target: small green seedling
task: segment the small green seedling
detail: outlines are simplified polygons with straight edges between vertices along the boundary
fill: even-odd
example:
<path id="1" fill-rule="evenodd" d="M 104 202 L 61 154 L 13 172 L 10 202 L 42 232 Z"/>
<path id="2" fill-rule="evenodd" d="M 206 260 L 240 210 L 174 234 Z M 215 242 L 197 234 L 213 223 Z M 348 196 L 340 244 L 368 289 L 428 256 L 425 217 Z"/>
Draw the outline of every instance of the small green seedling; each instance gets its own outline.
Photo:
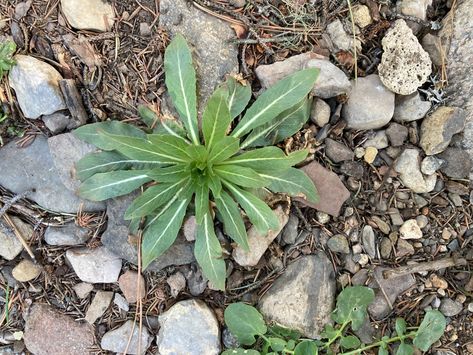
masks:
<path id="1" fill-rule="evenodd" d="M 133 226 L 144 225 L 142 248 L 143 268 L 148 267 L 153 260 L 161 256 L 175 241 L 187 210 L 195 214 L 198 226 L 195 247 L 195 256 L 205 275 L 217 289 L 224 290 L 226 271 L 221 247 L 214 230 L 214 216 L 223 223 L 226 234 L 245 249 L 249 248 L 247 235 L 240 207 L 251 222 L 262 233 L 279 228 L 278 218 L 264 201 L 257 197 L 259 190 L 266 189 L 308 199 L 314 203 L 318 197 L 314 184 L 302 171 L 292 167 L 305 159 L 309 151 L 301 150 L 288 154 L 274 145 L 299 131 L 308 119 L 310 106 L 309 94 L 318 76 L 318 69 L 306 69 L 284 78 L 260 95 L 242 115 L 251 97 L 251 88 L 231 77 L 209 97 L 200 128 L 197 116 L 196 76 L 189 47 L 182 36 L 177 35 L 166 49 L 164 63 L 166 85 L 183 125 L 175 120 L 158 120 L 145 108 L 139 109 L 143 119 L 154 130 L 150 133 L 115 120 L 83 126 L 74 131 L 76 136 L 100 148 L 102 152 L 90 154 L 76 164 L 77 175 L 83 182 L 80 188 L 80 196 L 97 202 L 129 193 L 145 185 L 144 191 L 126 210 L 125 219 L 130 220 Z M 242 114 L 238 123 L 232 122 Z"/>
<path id="2" fill-rule="evenodd" d="M 395 332 L 390 336 L 386 335 L 379 340 L 369 344 L 363 344 L 359 338 L 351 333 L 360 329 L 367 318 L 367 306 L 374 301 L 374 293 L 372 289 L 362 286 L 346 287 L 338 296 L 336 307 L 332 314 L 335 325 L 327 324 L 321 334 L 321 340 L 304 339 L 297 332 L 274 326 L 267 326 L 262 316 L 254 307 L 241 303 L 235 303 L 228 306 L 224 313 L 225 322 L 230 331 L 243 346 L 252 347 L 249 349 L 241 348 L 225 350 L 222 355 L 241 355 L 245 354 L 256 355 L 292 354 L 300 355 L 335 354 L 351 355 L 360 354 L 367 350 L 378 348 L 378 355 L 389 355 L 390 345 L 397 345 L 396 355 L 413 355 L 415 347 L 420 350 L 425 352 L 443 335 L 446 325 L 445 317 L 438 311 L 434 310 L 427 311 L 425 316 L 419 327 L 407 327 L 405 320 L 401 318 L 396 319 Z"/>
<path id="3" fill-rule="evenodd" d="M 12 58 L 12 57 L 16 50 L 16 44 L 12 41 L 8 40 L 0 44 L 0 80 L 3 76 L 3 74 L 10 70 L 15 65 L 15 61 Z"/>

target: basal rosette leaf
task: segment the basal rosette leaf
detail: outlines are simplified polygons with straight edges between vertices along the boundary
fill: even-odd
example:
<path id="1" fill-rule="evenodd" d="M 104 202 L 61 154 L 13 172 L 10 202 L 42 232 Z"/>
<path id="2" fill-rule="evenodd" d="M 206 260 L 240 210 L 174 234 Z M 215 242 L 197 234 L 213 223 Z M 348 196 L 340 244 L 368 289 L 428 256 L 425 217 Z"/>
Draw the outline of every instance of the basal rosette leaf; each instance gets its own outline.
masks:
<path id="1" fill-rule="evenodd" d="M 232 303 L 225 309 L 224 316 L 225 322 L 230 331 L 238 340 L 242 345 L 253 345 L 256 341 L 256 336 L 266 334 L 267 328 L 262 316 L 254 307 L 241 303 Z"/>

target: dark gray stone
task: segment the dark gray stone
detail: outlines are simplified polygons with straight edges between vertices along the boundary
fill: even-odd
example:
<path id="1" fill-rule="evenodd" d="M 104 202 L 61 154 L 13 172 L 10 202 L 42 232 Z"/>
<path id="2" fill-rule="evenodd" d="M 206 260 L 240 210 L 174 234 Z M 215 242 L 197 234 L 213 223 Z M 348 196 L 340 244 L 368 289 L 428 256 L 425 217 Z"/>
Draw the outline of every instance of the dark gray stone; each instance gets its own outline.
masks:
<path id="1" fill-rule="evenodd" d="M 199 10 L 186 0 L 161 0 L 160 5 L 159 27 L 166 29 L 172 37 L 177 33 L 181 33 L 185 37 L 189 44 L 193 46 L 193 58 L 196 66 L 198 81 L 198 91 L 200 107 L 205 103 L 218 84 L 224 80 L 225 75 L 238 72 L 238 47 L 234 44 L 230 44 L 229 41 L 235 38 L 234 30 L 230 27 L 228 23 Z"/>
<path id="2" fill-rule="evenodd" d="M 133 193 L 128 195 L 108 200 L 107 203 L 107 212 L 108 222 L 106 231 L 102 234 L 102 242 L 104 246 L 118 256 L 132 263 L 137 264 L 138 260 L 137 247 L 129 237 L 130 236 L 129 225 L 129 221 L 125 221 L 123 217 L 126 210 L 138 193 Z M 183 235 L 179 235 L 174 244 L 162 255 L 146 269 L 152 271 L 157 271 L 172 265 L 183 265 L 195 261 L 193 250 L 193 243 L 187 242 Z"/>
<path id="3" fill-rule="evenodd" d="M 61 246 L 77 245 L 85 243 L 89 238 L 89 233 L 88 229 L 78 226 L 74 222 L 70 222 L 60 227 L 53 227 L 51 226 L 46 229 L 44 237 L 46 243 L 50 245 Z"/>
<path id="4" fill-rule="evenodd" d="M 376 267 L 373 272 L 373 280 L 369 286 L 375 290 L 375 299 L 373 302 L 368 308 L 369 313 L 375 320 L 379 320 L 388 315 L 391 309 L 386 299 L 387 296 L 391 305 L 395 303 L 397 297 L 410 288 L 415 285 L 415 279 L 411 274 L 400 276 L 395 278 L 385 279 L 383 275 L 383 272 L 390 269 L 380 267 Z"/>
<path id="5" fill-rule="evenodd" d="M 408 136 L 408 128 L 397 123 L 391 123 L 388 128 L 387 127 L 386 133 L 392 146 L 402 146 L 407 138 Z"/>
<path id="6" fill-rule="evenodd" d="M 376 239 L 375 234 L 372 227 L 368 225 L 367 225 L 363 227 L 362 234 L 362 241 L 365 252 L 372 258 L 376 257 Z"/>
<path id="7" fill-rule="evenodd" d="M 283 241 L 287 244 L 294 244 L 296 240 L 298 235 L 298 231 L 299 219 L 296 215 L 290 213 L 288 221 L 282 232 L 282 237 Z"/>
<path id="8" fill-rule="evenodd" d="M 343 144 L 333 140 L 328 137 L 325 141 L 326 146 L 325 147 L 325 153 L 333 162 L 337 163 L 342 161 L 351 160 L 354 158 L 354 154 L 352 150 Z"/>
<path id="9" fill-rule="evenodd" d="M 457 315 L 463 310 L 463 306 L 460 302 L 453 300 L 449 298 L 446 298 L 442 300 L 439 310 L 447 317 L 452 317 Z"/>
<path id="10" fill-rule="evenodd" d="M 141 354 L 145 354 L 152 341 L 152 337 L 147 328 L 143 326 L 140 335 L 140 328 L 134 324 L 133 320 L 129 320 L 118 328 L 111 330 L 104 334 L 101 341 L 101 348 L 118 354 L 123 354 L 126 350 L 126 354 L 138 354 L 139 343 L 141 343 Z M 131 334 L 131 339 L 128 345 L 128 342 Z"/>
<path id="11" fill-rule="evenodd" d="M 331 251 L 338 253 L 349 254 L 350 250 L 348 242 L 345 236 L 341 235 L 342 234 L 337 234 L 332 237 L 327 241 L 327 245 Z"/>
<path id="12" fill-rule="evenodd" d="M 44 115 L 43 114 L 42 119 L 47 128 L 54 134 L 60 133 L 61 132 L 65 130 L 69 124 L 71 120 L 69 116 L 64 113 L 60 112 L 58 112 L 48 115 Z"/>
<path id="13" fill-rule="evenodd" d="M 24 148 L 19 148 L 15 142 L 11 142 L 0 149 L 0 185 L 9 190 L 15 193 L 22 193 L 26 191 L 33 191 L 28 194 L 28 197 L 44 208 L 58 212 L 76 213 L 82 205 L 82 211 L 98 211 L 104 209 L 104 204 L 102 203 L 88 201 L 81 199 L 65 187 L 60 178 L 57 170 L 52 159 L 46 138 L 42 136 L 37 136 L 32 144 Z"/>
<path id="14" fill-rule="evenodd" d="M 302 335 L 311 338 L 318 337 L 324 325 L 330 321 L 330 315 L 333 309 L 335 300 L 335 273 L 331 263 L 324 253 L 319 252 L 315 255 L 304 256 L 288 266 L 284 273 L 276 280 L 260 301 L 259 306 L 260 310 L 265 317 L 267 321 L 273 321 L 288 328 L 300 331 Z"/>
<path id="15" fill-rule="evenodd" d="M 448 176 L 448 177 L 461 179 L 464 178 L 468 178 L 470 172 L 472 168 L 472 164 L 471 157 L 468 152 L 460 148 L 449 147 L 443 152 L 438 155 L 445 163 L 441 166 L 440 170 Z"/>

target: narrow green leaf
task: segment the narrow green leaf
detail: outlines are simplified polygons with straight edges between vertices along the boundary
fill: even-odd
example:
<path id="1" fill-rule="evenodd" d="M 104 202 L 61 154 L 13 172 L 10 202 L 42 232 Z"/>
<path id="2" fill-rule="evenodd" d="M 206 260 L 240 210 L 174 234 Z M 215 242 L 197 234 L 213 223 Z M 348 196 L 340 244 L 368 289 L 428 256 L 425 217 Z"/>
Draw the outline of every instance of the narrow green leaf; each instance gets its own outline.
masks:
<path id="1" fill-rule="evenodd" d="M 224 182 L 226 187 L 233 195 L 245 211 L 248 217 L 253 224 L 262 234 L 266 233 L 270 230 L 274 230 L 279 227 L 279 223 L 278 219 L 272 210 L 261 200 L 250 193 L 237 187 L 230 183 Z"/>
<path id="2" fill-rule="evenodd" d="M 289 194 L 290 196 L 303 198 L 313 203 L 317 203 L 319 197 L 315 186 L 311 179 L 301 170 L 294 168 L 290 168 L 282 172 L 272 172 L 260 173 L 260 176 L 272 182 L 268 187 L 272 192 L 280 192 Z"/>
<path id="3" fill-rule="evenodd" d="M 305 340 L 300 343 L 295 347 L 294 351 L 294 355 L 317 355 L 318 353 L 318 349 L 316 345 L 313 341 Z"/>
<path id="4" fill-rule="evenodd" d="M 263 335 L 268 331 L 262 315 L 253 307 L 242 303 L 232 303 L 225 309 L 224 316 L 225 322 L 230 331 L 238 340 L 242 345 L 253 345 L 256 341 L 255 336 Z"/>
<path id="5" fill-rule="evenodd" d="M 212 192 L 214 197 L 217 198 L 220 196 L 222 189 L 222 185 L 221 181 L 219 177 L 213 173 L 208 176 L 208 182 L 207 180 L 208 185 Z"/>
<path id="6" fill-rule="evenodd" d="M 141 196 L 137 197 L 128 208 L 125 214 L 124 218 L 128 220 L 130 219 L 142 217 L 148 215 L 166 203 L 180 191 L 188 180 L 188 178 L 183 178 L 173 183 L 165 183 L 154 185 L 146 189 Z"/>
<path id="7" fill-rule="evenodd" d="M 189 162 L 190 158 L 189 154 L 187 153 L 187 149 L 190 145 L 182 138 L 167 134 L 151 134 L 146 136 L 149 142 L 156 146 L 158 151 L 169 156 L 173 156 L 176 160 L 178 159 L 182 161 Z"/>
<path id="8" fill-rule="evenodd" d="M 83 198 L 94 201 L 102 201 L 114 197 L 124 195 L 133 191 L 145 183 L 151 180 L 147 175 L 147 170 L 129 170 L 127 171 L 115 171 L 103 173 L 98 173 L 84 181 L 80 187 L 79 191 L 79 195 Z"/>
<path id="9" fill-rule="evenodd" d="M 188 165 L 181 164 L 177 164 L 177 165 L 165 167 L 161 167 L 153 169 L 148 172 L 148 176 L 153 180 L 157 182 L 175 182 L 182 179 L 190 176 L 190 170 Z"/>
<path id="10" fill-rule="evenodd" d="M 204 275 L 212 282 L 213 286 L 220 290 L 225 291 L 226 267 L 225 262 L 222 256 L 222 249 L 219 241 L 215 233 L 212 217 L 211 217 L 207 207 L 207 212 L 204 217 L 202 222 L 198 227 L 195 244 L 194 251 L 195 256 L 198 263 L 201 267 Z"/>
<path id="11" fill-rule="evenodd" d="M 236 164 L 252 168 L 258 172 L 268 170 L 284 170 L 297 164 L 305 159 L 308 153 L 306 150 L 297 151 L 287 155 L 279 148 L 271 146 L 249 151 L 229 159 L 221 164 Z"/>
<path id="12" fill-rule="evenodd" d="M 118 152 L 110 151 L 105 151 L 97 153 L 92 153 L 87 155 L 78 161 L 75 166 L 75 171 L 78 178 L 83 181 L 97 173 L 102 173 L 111 171 L 128 169 L 131 167 L 138 169 L 144 169 L 151 168 L 161 165 L 155 161 L 137 160 L 128 158 Z"/>
<path id="13" fill-rule="evenodd" d="M 170 150 L 169 146 L 165 144 L 161 144 L 151 143 L 149 140 L 135 137 L 112 135 L 104 132 L 99 132 L 103 137 L 105 139 L 115 143 L 115 149 L 124 155 L 132 159 L 139 159 L 154 160 L 162 164 L 166 164 L 185 163 L 189 162 L 190 158 L 177 153 L 177 151 Z M 173 138 L 180 139 L 172 136 L 167 136 Z"/>
<path id="14" fill-rule="evenodd" d="M 231 122 L 230 112 L 227 104 L 228 92 L 222 88 L 218 88 L 209 99 L 202 118 L 202 129 L 207 149 L 211 149 L 215 144 L 225 136 Z"/>
<path id="15" fill-rule="evenodd" d="M 201 224 L 203 220 L 205 215 L 209 209 L 209 186 L 205 183 L 196 186 L 195 193 L 195 215 L 197 224 Z"/>
<path id="16" fill-rule="evenodd" d="M 253 129 L 262 125 L 268 122 L 285 110 L 289 108 L 292 103 L 301 101 L 312 89 L 317 78 L 319 70 L 311 68 L 299 71 L 281 80 L 261 94 L 258 98 L 248 110 L 231 135 L 235 137 L 240 137 L 247 133 Z"/>
<path id="17" fill-rule="evenodd" d="M 103 150 L 114 150 L 116 146 L 114 142 L 104 138 L 103 134 L 99 132 L 105 132 L 109 134 L 144 138 L 145 134 L 142 130 L 132 125 L 116 121 L 108 121 L 106 122 L 102 122 L 84 125 L 74 130 L 73 134 L 77 137 L 86 142 L 94 145 Z"/>
<path id="18" fill-rule="evenodd" d="M 146 269 L 150 265 L 152 261 L 156 259 L 164 253 L 174 242 L 180 229 L 190 200 L 186 199 L 184 200 L 177 200 L 172 204 L 167 209 L 164 213 L 146 228 L 143 234 L 142 248 L 142 261 L 143 269 Z"/>
<path id="19" fill-rule="evenodd" d="M 237 153 L 240 149 L 239 144 L 239 140 L 236 138 L 227 136 L 220 139 L 212 148 L 209 154 L 209 162 L 216 164 L 220 163 L 228 159 Z"/>
<path id="20" fill-rule="evenodd" d="M 248 239 L 245 226 L 239 209 L 237 204 L 230 195 L 223 191 L 222 191 L 219 197 L 215 199 L 218 211 L 219 211 L 222 217 L 225 231 L 228 236 L 229 236 L 245 250 L 249 251 Z"/>
<path id="21" fill-rule="evenodd" d="M 221 178 L 226 180 L 234 184 L 244 187 L 262 187 L 266 186 L 270 182 L 265 178 L 260 176 L 260 175 L 250 168 L 243 167 L 236 165 L 223 165 L 219 166 L 214 166 L 214 170 Z"/>
<path id="22" fill-rule="evenodd" d="M 192 142 L 196 145 L 200 143 L 199 140 L 197 118 L 196 75 L 193 65 L 191 53 L 190 49 L 182 35 L 177 34 L 166 49 L 164 59 L 165 81 L 166 85 L 175 107 L 189 134 Z"/>
<path id="23" fill-rule="evenodd" d="M 187 140 L 187 133 L 185 129 L 182 124 L 182 122 L 169 116 L 165 116 L 160 119 L 153 130 L 154 134 L 166 134 L 185 139 L 190 145 L 190 141 Z"/>
<path id="24" fill-rule="evenodd" d="M 425 316 L 419 327 L 416 335 L 413 342 L 416 347 L 423 351 L 427 351 L 435 342 L 441 338 L 445 331 L 446 324 L 446 320 L 443 314 L 436 310 L 428 310 Z"/>
<path id="25" fill-rule="evenodd" d="M 255 128 L 248 136 L 242 144 L 241 148 L 272 145 L 278 143 L 298 132 L 307 121 L 309 117 L 312 100 L 306 97 L 295 105 L 287 110 L 284 111 L 273 120 L 262 126 Z"/>
<path id="26" fill-rule="evenodd" d="M 243 85 L 234 78 L 233 77 L 229 77 L 226 82 L 226 86 L 228 90 L 228 106 L 230 109 L 231 117 L 232 119 L 238 116 L 246 107 L 248 103 L 251 98 L 252 91 L 250 85 Z"/>

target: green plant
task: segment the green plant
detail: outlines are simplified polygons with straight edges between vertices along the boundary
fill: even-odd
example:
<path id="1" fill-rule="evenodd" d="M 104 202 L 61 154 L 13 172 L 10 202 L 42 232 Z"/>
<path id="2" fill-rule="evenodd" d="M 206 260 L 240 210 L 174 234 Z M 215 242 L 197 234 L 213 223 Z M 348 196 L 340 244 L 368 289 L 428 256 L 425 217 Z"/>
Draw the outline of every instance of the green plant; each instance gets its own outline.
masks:
<path id="1" fill-rule="evenodd" d="M 16 50 L 16 44 L 12 41 L 6 41 L 2 43 L 0 43 L 0 79 L 2 78 L 4 73 L 8 71 L 15 65 L 15 61 L 11 58 Z"/>
<path id="2" fill-rule="evenodd" d="M 167 88 L 183 124 L 175 120 L 156 120 L 145 107 L 140 109 L 143 120 L 151 126 L 158 122 L 152 133 L 148 134 L 134 126 L 115 121 L 86 125 L 75 130 L 76 136 L 100 148 L 102 152 L 88 155 L 76 164 L 77 175 L 83 182 L 80 188 L 80 196 L 92 200 L 99 201 L 127 194 L 147 183 L 146 189 L 131 205 L 125 213 L 125 219 L 131 220 L 133 227 L 143 223 L 142 258 L 144 268 L 166 251 L 175 241 L 188 207 L 193 210 L 198 226 L 195 247 L 195 256 L 203 271 L 214 287 L 224 290 L 226 271 L 221 247 L 214 230 L 214 207 L 218 219 L 223 223 L 225 231 L 233 240 L 247 250 L 249 249 L 245 225 L 239 207 L 243 209 L 253 225 L 262 233 L 278 228 L 279 222 L 272 210 L 256 194 L 259 189 L 266 188 L 274 192 L 284 192 L 294 196 L 304 197 L 313 202 L 317 201 L 317 192 L 312 182 L 304 173 L 292 167 L 306 158 L 308 151 L 302 150 L 286 155 L 281 149 L 271 146 L 245 151 L 241 149 L 276 143 L 297 132 L 307 120 L 310 104 L 308 97 L 318 75 L 315 69 L 302 70 L 280 81 L 260 95 L 246 111 L 232 131 L 232 121 L 243 112 L 251 97 L 251 89 L 231 77 L 210 96 L 203 114 L 201 130 L 197 119 L 196 77 L 189 48 L 184 38 L 178 34 L 166 49 L 164 64 Z"/>
<path id="3" fill-rule="evenodd" d="M 347 330 L 357 331 L 361 328 L 367 317 L 367 307 L 374 299 L 374 293 L 372 289 L 362 286 L 346 287 L 338 296 L 336 307 L 332 314 L 335 325 L 327 324 L 321 334 L 321 340 L 303 339 L 297 332 L 274 326 L 268 327 L 265 323 L 263 317 L 254 307 L 241 303 L 230 304 L 225 311 L 225 322 L 230 331 L 243 346 L 252 346 L 253 349 L 236 348 L 224 351 L 222 355 L 239 355 L 248 354 L 252 355 L 265 354 L 288 354 L 303 355 L 332 354 L 336 353 L 347 355 L 360 354 L 369 349 L 378 348 L 378 355 L 389 355 L 389 344 L 398 344 L 396 355 L 412 355 L 415 347 L 422 351 L 426 351 L 444 334 L 446 323 L 445 317 L 438 311 L 434 310 L 427 311 L 425 316 L 419 327 L 407 327 L 405 320 L 401 318 L 396 319 L 395 331 L 391 336 L 387 335 L 369 345 L 363 344 L 359 338 Z"/>

